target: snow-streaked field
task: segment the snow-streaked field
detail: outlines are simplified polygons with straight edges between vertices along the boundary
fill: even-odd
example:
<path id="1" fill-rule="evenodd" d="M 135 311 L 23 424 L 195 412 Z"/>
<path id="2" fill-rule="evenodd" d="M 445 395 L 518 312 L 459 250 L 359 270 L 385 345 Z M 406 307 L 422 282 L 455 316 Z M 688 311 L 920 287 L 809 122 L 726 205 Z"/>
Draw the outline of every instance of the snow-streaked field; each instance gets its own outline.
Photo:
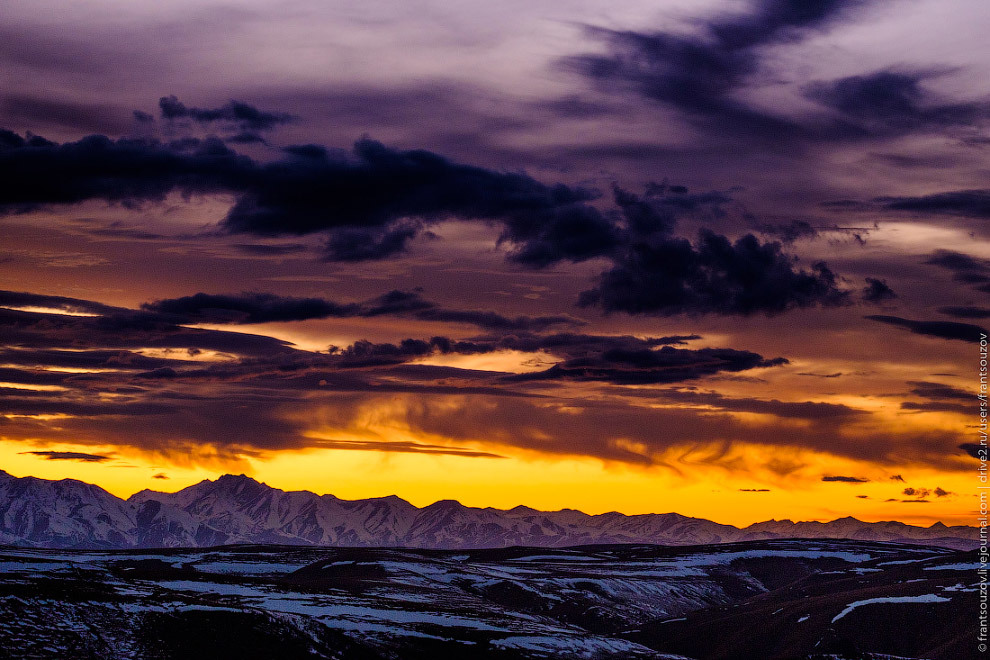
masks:
<path id="1" fill-rule="evenodd" d="M 387 658 L 477 657 L 482 658 L 696 658 L 637 633 L 660 623 L 662 630 L 679 631 L 711 613 L 714 617 L 780 593 L 788 585 L 823 579 L 847 586 L 881 582 L 898 571 L 913 571 L 909 579 L 896 578 L 896 587 L 913 593 L 852 598 L 794 613 L 786 602 L 769 612 L 769 621 L 790 615 L 791 627 L 812 630 L 853 619 L 859 612 L 894 605 L 950 604 L 956 599 L 972 597 L 973 584 L 960 570 L 973 565 L 965 554 L 945 549 L 861 541 L 778 540 L 704 546 L 598 545 L 560 549 L 522 548 L 458 551 L 375 548 L 325 548 L 274 546 L 235 546 L 201 549 L 110 551 L 51 551 L 0 547 L 0 648 L 15 650 L 2 657 L 155 658 L 190 657 L 188 649 L 161 656 L 161 648 L 182 644 L 175 635 L 202 635 L 206 649 L 229 633 L 226 646 L 243 647 L 244 657 Z M 279 655 L 258 655 L 269 641 L 276 648 L 299 647 Z"/>

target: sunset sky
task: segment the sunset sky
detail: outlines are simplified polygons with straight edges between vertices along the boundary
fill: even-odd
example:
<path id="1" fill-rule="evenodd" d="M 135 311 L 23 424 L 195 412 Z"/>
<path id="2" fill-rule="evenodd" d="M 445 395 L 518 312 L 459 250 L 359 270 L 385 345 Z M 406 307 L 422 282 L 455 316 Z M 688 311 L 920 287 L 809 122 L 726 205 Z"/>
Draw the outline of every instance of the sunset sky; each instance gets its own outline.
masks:
<path id="1" fill-rule="evenodd" d="M 979 337 L 990 322 L 990 52 L 986 45 L 990 3 L 980 0 L 561 2 L 345 2 L 236 0 L 164 2 L 9 0 L 0 18 L 0 468 L 16 476 L 83 479 L 124 497 L 143 488 L 171 491 L 227 472 L 245 473 L 276 487 L 356 498 L 396 494 L 420 506 L 445 498 L 479 506 L 679 513 L 740 525 L 773 518 L 976 523 Z"/>

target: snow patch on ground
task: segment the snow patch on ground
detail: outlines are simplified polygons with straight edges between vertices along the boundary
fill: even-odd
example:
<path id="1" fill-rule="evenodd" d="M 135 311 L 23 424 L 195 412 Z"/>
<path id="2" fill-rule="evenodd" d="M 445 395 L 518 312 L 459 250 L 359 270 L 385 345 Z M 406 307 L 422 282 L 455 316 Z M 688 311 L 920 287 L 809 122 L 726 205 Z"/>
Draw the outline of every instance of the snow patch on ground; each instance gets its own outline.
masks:
<path id="1" fill-rule="evenodd" d="M 980 569 L 981 567 L 979 563 L 973 562 L 975 563 L 962 563 L 938 565 L 938 566 L 925 567 L 923 570 L 928 571 L 936 571 L 947 570 L 958 571 L 967 570 L 976 571 Z"/>
<path id="2" fill-rule="evenodd" d="M 683 656 L 667 655 L 657 655 L 649 649 L 638 644 L 619 639 L 594 637 L 574 638 L 564 638 L 539 635 L 533 636 L 513 636 L 493 641 L 492 646 L 501 649 L 509 649 L 551 654 L 557 656 L 565 652 L 569 658 L 591 659 L 599 656 L 603 653 L 649 654 L 653 657 L 666 658 L 670 660 L 685 660 Z"/>
<path id="3" fill-rule="evenodd" d="M 197 562 L 193 566 L 196 570 L 208 573 L 219 574 L 259 575 L 291 572 L 310 564 L 311 559 L 301 559 L 297 562 L 272 562 L 274 563 L 251 561 L 238 562 L 234 561 L 215 561 Z"/>
<path id="4" fill-rule="evenodd" d="M 949 602 L 951 598 L 942 597 L 935 594 L 926 594 L 918 596 L 886 597 L 872 598 L 853 602 L 846 606 L 846 608 L 832 619 L 832 624 L 846 616 L 858 607 L 874 604 L 891 603 L 928 603 Z"/>

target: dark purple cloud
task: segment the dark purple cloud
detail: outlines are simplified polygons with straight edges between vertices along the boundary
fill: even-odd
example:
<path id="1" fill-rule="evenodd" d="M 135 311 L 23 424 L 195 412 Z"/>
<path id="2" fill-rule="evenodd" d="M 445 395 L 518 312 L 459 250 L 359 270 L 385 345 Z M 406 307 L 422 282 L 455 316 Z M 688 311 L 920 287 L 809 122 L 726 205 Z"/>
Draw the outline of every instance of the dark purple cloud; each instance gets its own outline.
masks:
<path id="1" fill-rule="evenodd" d="M 839 19 L 852 7 L 861 4 L 855 0 L 820 0 L 798 3 L 781 0 L 764 0 L 753 3 L 747 13 L 720 16 L 700 24 L 700 34 L 693 34 L 588 28 L 591 36 L 604 41 L 608 49 L 607 54 L 589 54 L 570 57 L 563 61 L 564 66 L 577 71 L 607 90 L 630 91 L 649 100 L 677 109 L 690 121 L 729 136 L 743 136 L 780 143 L 807 136 L 808 130 L 792 120 L 756 108 L 740 100 L 737 92 L 762 70 L 763 51 L 767 46 L 795 41 Z"/>
<path id="2" fill-rule="evenodd" d="M 644 396 L 654 396 L 658 399 L 693 405 L 710 406 L 721 410 L 771 415 L 782 418 L 803 419 L 814 420 L 820 423 L 843 420 L 866 414 L 865 412 L 845 405 L 810 401 L 798 402 L 727 396 L 714 392 L 702 392 L 694 390 L 671 390 L 657 392 L 639 391 Z"/>
<path id="3" fill-rule="evenodd" d="M 55 309 L 73 313 L 103 314 L 126 311 L 125 309 L 92 301 L 60 296 L 45 295 L 26 292 L 6 291 L 0 291 L 0 307 L 39 307 Z"/>
<path id="4" fill-rule="evenodd" d="M 904 211 L 928 215 L 955 216 L 982 219 L 990 218 L 990 190 L 981 189 L 949 191 L 919 196 L 879 197 L 873 201 L 883 209 L 893 211 Z"/>
<path id="5" fill-rule="evenodd" d="M 971 414 L 974 410 L 974 406 L 942 401 L 915 402 L 910 401 L 901 402 L 900 408 L 903 410 L 926 412 L 947 412 L 963 414 Z"/>
<path id="6" fill-rule="evenodd" d="M 567 333 L 499 332 L 464 340 L 441 337 L 385 342 L 361 341 L 319 352 L 301 350 L 269 338 L 244 339 L 237 333 L 184 327 L 163 320 L 163 313 L 112 308 L 103 316 L 91 317 L 8 310 L 0 313 L 2 332 L 18 345 L 5 349 L 17 366 L 0 368 L 0 381 L 57 385 L 61 391 L 5 391 L 0 403 L 5 435 L 86 444 L 117 444 L 195 457 L 199 451 L 234 459 L 262 452 L 310 447 L 323 441 L 307 436 L 309 422 L 325 417 L 339 430 L 358 425 L 367 406 L 385 396 L 400 404 L 395 418 L 413 432 L 448 438 L 451 444 L 416 447 L 402 443 L 334 444 L 337 448 L 482 456 L 500 452 L 464 448 L 483 437 L 487 444 L 519 447 L 553 454 L 590 456 L 649 465 L 662 462 L 661 454 L 674 447 L 728 447 L 737 442 L 826 449 L 829 453 L 891 464 L 909 462 L 953 466 L 951 439 L 921 433 L 899 437 L 895 444 L 882 436 L 846 432 L 868 413 L 837 404 L 742 397 L 685 388 L 659 389 L 645 386 L 691 381 L 782 365 L 787 361 L 731 348 L 681 348 L 701 338 L 693 334 L 652 337 Z M 415 363 L 425 357 L 486 354 L 506 350 L 530 353 L 558 362 L 555 367 L 529 374 L 515 374 Z M 392 313 L 425 311 L 416 292 L 392 292 L 361 304 Z M 811 428 L 741 423 L 733 414 L 743 412 L 779 419 L 813 420 Z M 82 373 L 46 371 L 48 366 L 67 363 L 66 353 L 80 353 L 73 363 L 114 370 Z M 607 383 L 603 397 L 573 398 L 568 383 Z M 137 352 L 148 347 L 173 348 L 166 356 L 151 357 Z M 57 430 L 30 415 L 61 415 Z M 200 360 L 200 352 L 224 348 L 221 359 Z"/>
<path id="7" fill-rule="evenodd" d="M 564 259 L 579 261 L 606 254 L 615 243 L 615 225 L 587 203 L 596 193 L 563 185 L 547 186 L 523 174 L 499 172 L 453 162 L 427 151 L 397 151 L 368 139 L 357 142 L 351 154 L 310 144 L 286 150 L 284 159 L 262 163 L 232 151 L 217 139 L 186 138 L 169 144 L 141 138 L 114 140 L 101 136 L 89 136 L 77 142 L 59 145 L 39 137 L 26 139 L 9 132 L 0 132 L 0 174 L 9 182 L 0 196 L 0 207 L 19 212 L 47 204 L 71 204 L 93 199 L 132 204 L 144 201 L 161 201 L 171 190 L 186 193 L 232 193 L 238 196 L 221 225 L 230 232 L 272 236 L 330 232 L 327 256 L 347 261 L 381 258 L 400 252 L 425 222 L 451 218 L 504 222 L 502 239 L 519 247 L 511 256 L 521 262 L 540 267 Z M 542 243 L 554 246 L 550 253 Z"/>
<path id="8" fill-rule="evenodd" d="M 317 443 L 318 447 L 326 449 L 407 453 L 433 455 L 446 455 L 477 458 L 506 458 L 502 455 L 467 448 L 403 441 L 322 440 Z"/>
<path id="9" fill-rule="evenodd" d="M 943 399 L 973 401 L 976 395 L 972 392 L 944 384 L 935 382 L 921 381 L 909 381 L 908 384 L 913 386 L 910 393 L 929 399 Z"/>
<path id="10" fill-rule="evenodd" d="M 974 285 L 976 290 L 985 293 L 990 292 L 990 262 L 959 252 L 941 249 L 933 252 L 924 263 L 928 265 L 933 265 L 952 272 L 953 280 L 967 284 Z M 980 318 L 978 308 L 968 307 L 945 307 L 938 311 L 962 318 Z M 976 316 L 972 316 L 975 312 Z"/>
<path id="11" fill-rule="evenodd" d="M 735 241 L 703 228 L 695 244 L 673 233 L 679 220 L 697 214 L 720 214 L 727 197 L 720 193 L 689 194 L 682 186 L 650 186 L 642 198 L 617 188 L 613 195 L 619 211 L 607 214 L 588 204 L 597 194 L 583 188 L 543 184 L 524 174 L 500 172 L 459 164 L 427 151 L 398 151 L 367 139 L 357 142 L 351 154 L 312 145 L 290 148 L 283 159 L 262 163 L 234 152 L 218 140 L 189 138 L 170 143 L 91 136 L 62 146 L 35 136 L 27 140 L 10 132 L 0 134 L 0 173 L 9 183 L 0 194 L 0 207 L 20 212 L 51 203 L 71 204 L 95 198 L 128 204 L 163 200 L 168 193 L 233 193 L 238 197 L 221 224 L 229 232 L 271 236 L 328 233 L 328 258 L 347 261 L 384 258 L 397 253 L 430 222 L 454 218 L 502 223 L 500 241 L 512 245 L 508 258 L 536 269 L 563 261 L 580 262 L 600 256 L 615 264 L 601 276 L 598 286 L 582 295 L 580 304 L 636 314 L 777 314 L 793 308 L 847 303 L 848 294 L 838 287 L 835 275 L 822 263 L 808 270 L 797 269 L 778 243 L 762 243 L 750 234 Z"/>
<path id="12" fill-rule="evenodd" d="M 309 248 L 305 245 L 300 243 L 282 244 L 266 244 L 255 243 L 251 244 L 235 244 L 235 248 L 248 254 L 263 256 L 282 256 L 306 252 Z"/>
<path id="13" fill-rule="evenodd" d="M 938 312 L 944 314 L 958 318 L 971 319 L 985 319 L 990 318 L 990 308 L 970 306 L 948 306 L 938 308 Z"/>
<path id="14" fill-rule="evenodd" d="M 175 317 L 183 322 L 200 323 L 227 323 L 246 324 L 356 316 L 362 308 L 356 304 L 341 304 L 319 298 L 293 298 L 267 293 L 245 293 L 237 295 L 215 295 L 198 293 L 194 295 L 175 299 L 160 300 L 142 305 L 143 310 Z"/>
<path id="15" fill-rule="evenodd" d="M 966 278 L 979 273 L 990 273 L 990 265 L 986 261 L 977 259 L 969 255 L 962 253 L 943 249 L 934 251 L 923 263 L 940 267 L 949 270 L 958 275 Z M 972 281 L 967 278 L 960 281 Z M 987 281 L 982 279 L 973 281 Z"/>
<path id="16" fill-rule="evenodd" d="M 61 461 L 66 460 L 70 461 L 93 462 L 102 462 L 112 460 L 112 457 L 105 455 L 80 452 L 54 451 L 31 451 L 21 453 L 37 456 L 50 461 Z"/>
<path id="17" fill-rule="evenodd" d="M 428 407 L 413 403 L 402 412 L 401 421 L 416 431 L 458 440 L 484 437 L 492 441 L 543 452 L 597 456 L 612 460 L 650 465 L 666 464 L 661 454 L 676 447 L 678 452 L 696 450 L 699 462 L 727 465 L 720 460 L 735 461 L 725 456 L 738 443 L 807 448 L 886 465 L 921 463 L 957 470 L 961 467 L 953 455 L 950 439 L 926 433 L 903 435 L 896 441 L 882 433 L 848 434 L 832 425 L 814 425 L 791 428 L 785 425 L 750 425 L 723 411 L 702 412 L 676 407 L 659 409 L 625 404 L 615 399 L 601 403 L 566 399 L 567 413 L 554 413 L 551 400 L 500 397 L 486 401 L 484 405 L 456 404 L 456 414 L 438 415 Z"/>
<path id="18" fill-rule="evenodd" d="M 173 96 L 162 97 L 159 101 L 159 107 L 162 118 L 169 120 L 188 119 L 201 123 L 209 123 L 222 122 L 236 127 L 243 131 L 239 136 L 249 135 L 254 131 L 270 130 L 281 124 L 292 122 L 297 118 L 292 114 L 264 111 L 244 102 L 233 100 L 218 108 L 204 108 L 188 107 Z M 233 139 L 237 142 L 260 141 L 256 140 Z"/>
<path id="19" fill-rule="evenodd" d="M 982 327 L 970 324 L 946 321 L 923 321 L 906 319 L 894 316 L 882 315 L 871 315 L 864 317 L 867 319 L 904 328 L 913 333 L 923 335 L 945 339 L 950 339 L 971 342 L 979 342 L 982 335 L 986 335 L 987 331 Z"/>
<path id="20" fill-rule="evenodd" d="M 78 443 L 113 437 L 126 444 L 166 450 L 192 443 L 223 447 L 234 453 L 264 449 L 310 446 L 313 440 L 305 438 L 299 411 L 322 398 L 336 403 L 353 396 L 378 396 L 384 392 L 437 396 L 532 397 L 527 384 L 512 374 L 412 364 L 416 359 L 436 355 L 471 355 L 508 350 L 556 355 L 567 369 L 582 360 L 598 364 L 598 373 L 576 372 L 564 375 L 563 379 L 621 382 L 672 382 L 784 363 L 782 358 L 767 360 L 754 353 L 729 349 L 690 349 L 672 347 L 699 338 L 695 335 L 646 338 L 568 333 L 546 335 L 529 332 L 503 333 L 463 341 L 442 337 L 403 340 L 394 343 L 362 341 L 321 352 L 303 351 L 269 337 L 185 327 L 177 322 L 229 320 L 235 311 L 246 322 L 310 315 L 314 301 L 260 296 L 227 297 L 193 296 L 148 305 L 143 312 L 77 300 L 13 293 L 6 299 L 20 303 L 44 303 L 77 309 L 101 309 L 101 316 L 83 316 L 0 309 L 0 328 L 11 345 L 4 348 L 2 358 L 11 366 L 0 369 L 0 380 L 13 383 L 58 385 L 60 392 L 15 389 L 4 393 L 0 413 L 17 416 L 6 429 L 31 435 L 40 423 L 21 416 L 61 415 L 60 427 Z M 365 302 L 346 314 L 417 314 L 438 311 L 414 292 L 395 291 Z M 165 356 L 153 357 L 140 353 L 147 348 L 170 349 Z M 197 360 L 203 351 L 221 351 L 221 359 Z M 424 449 L 382 445 L 378 450 L 409 451 Z M 87 369 L 84 373 L 53 371 L 49 368 Z M 480 324 L 501 326 L 483 313 Z M 328 311 L 319 299 L 319 314 Z"/>
<path id="21" fill-rule="evenodd" d="M 351 262 L 358 262 L 379 260 L 389 258 L 405 251 L 408 243 L 422 231 L 424 223 L 415 221 L 401 221 L 388 226 L 374 227 L 346 227 L 334 230 L 324 246 L 326 261 Z"/>
<path id="22" fill-rule="evenodd" d="M 798 220 L 794 220 L 789 223 L 783 224 L 763 224 L 759 225 L 758 229 L 761 234 L 772 236 L 784 243 L 791 243 L 803 238 L 813 238 L 819 236 L 819 230 L 806 221 Z"/>
<path id="23" fill-rule="evenodd" d="M 706 229 L 700 230 L 696 244 L 675 234 L 676 225 L 686 214 L 702 212 L 717 216 L 727 198 L 718 194 L 689 195 L 684 188 L 651 187 L 642 198 L 617 188 L 614 197 L 626 220 L 624 241 L 613 257 L 614 267 L 600 275 L 598 286 L 581 294 L 581 306 L 599 306 L 607 312 L 662 315 L 712 313 L 746 315 L 761 313 L 773 315 L 798 307 L 843 305 L 848 303 L 848 293 L 838 287 L 835 276 L 823 263 L 815 264 L 810 271 L 796 268 L 793 258 L 783 252 L 779 243 L 762 243 L 750 233 L 735 241 Z"/>
<path id="24" fill-rule="evenodd" d="M 874 304 L 881 304 L 897 298 L 897 294 L 891 289 L 885 280 L 867 277 L 866 279 L 867 285 L 862 289 L 861 296 L 863 301 Z"/>
<path id="25" fill-rule="evenodd" d="M 392 316 L 405 316 L 421 320 L 474 325 L 485 330 L 539 332 L 556 325 L 581 325 L 583 321 L 566 315 L 532 317 L 528 316 L 507 317 L 490 310 L 470 310 L 448 309 L 425 299 L 417 292 L 394 290 L 377 298 L 361 303 L 341 303 L 321 298 L 298 298 L 267 293 L 215 294 L 198 293 L 191 296 L 160 300 L 143 304 L 142 309 L 178 323 L 213 323 L 248 324 L 307 320 L 311 319 Z"/>
<path id="26" fill-rule="evenodd" d="M 0 324 L 7 344 L 32 349 L 84 348 L 89 347 L 105 350 L 148 348 L 200 351 L 207 350 L 243 355 L 276 355 L 292 350 L 287 342 L 271 337 L 232 332 L 182 327 L 155 315 L 131 310 L 104 316 L 83 317 L 20 311 L 0 308 Z"/>
<path id="27" fill-rule="evenodd" d="M 848 293 L 839 287 L 834 273 L 823 263 L 814 264 L 809 271 L 795 267 L 794 260 L 783 252 L 779 243 L 761 243 L 751 234 L 734 241 L 703 229 L 694 245 L 686 239 L 659 234 L 644 237 L 630 244 L 616 261 L 616 266 L 602 274 L 597 285 L 580 296 L 581 306 L 598 306 L 608 312 L 661 315 L 715 313 L 743 315 L 762 314 L 775 315 L 796 308 L 816 306 L 838 306 L 850 303 Z"/>
<path id="28" fill-rule="evenodd" d="M 914 72 L 880 71 L 871 74 L 851 76 L 832 81 L 811 84 L 806 89 L 807 95 L 837 112 L 863 130 L 864 134 L 879 136 L 943 129 L 949 126 L 965 126 L 986 115 L 989 108 L 984 102 L 944 104 L 920 85 L 929 74 Z"/>
<path id="29" fill-rule="evenodd" d="M 41 95 L 9 94 L 0 97 L 0 112 L 6 121 L 32 125 L 42 116 L 47 123 L 87 133 L 97 132 L 116 133 L 124 133 L 131 127 L 125 112 L 109 104 L 93 103 L 84 103 Z"/>
<path id="30" fill-rule="evenodd" d="M 753 369 L 779 366 L 788 363 L 784 358 L 765 359 L 760 355 L 751 352 L 732 349 L 681 349 L 665 346 L 657 350 L 647 348 L 631 349 L 612 348 L 598 354 L 569 358 L 544 371 L 522 374 L 513 378 L 521 381 L 550 380 L 600 381 L 621 384 L 650 384 L 686 381 L 722 372 L 739 372 Z"/>

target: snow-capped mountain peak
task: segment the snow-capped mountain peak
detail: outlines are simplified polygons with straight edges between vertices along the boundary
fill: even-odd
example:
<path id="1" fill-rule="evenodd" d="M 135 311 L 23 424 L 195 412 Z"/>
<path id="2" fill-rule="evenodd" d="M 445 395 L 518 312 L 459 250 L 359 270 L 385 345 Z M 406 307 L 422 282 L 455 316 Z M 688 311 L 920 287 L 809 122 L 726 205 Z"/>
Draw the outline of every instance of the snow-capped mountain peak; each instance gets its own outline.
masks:
<path id="1" fill-rule="evenodd" d="M 477 548 L 521 545 L 551 547 L 599 543 L 649 543 L 687 545 L 779 538 L 838 538 L 944 544 L 965 548 L 977 543 L 976 527 L 947 527 L 939 522 L 926 529 L 895 522 L 866 523 L 849 516 L 832 522 L 768 521 L 740 528 L 673 513 L 630 515 L 614 512 L 592 515 L 570 509 L 546 512 L 522 506 L 507 510 L 469 507 L 448 498 L 420 508 L 394 495 L 353 501 L 305 491 L 281 491 L 245 475 L 224 475 L 215 480 L 206 480 L 173 493 L 144 490 L 123 501 L 97 486 L 74 480 L 51 481 L 32 477 L 18 478 L 0 470 L 0 543 L 23 546 L 104 548 L 206 546 L 236 543 L 264 543 L 377 547 Z"/>

